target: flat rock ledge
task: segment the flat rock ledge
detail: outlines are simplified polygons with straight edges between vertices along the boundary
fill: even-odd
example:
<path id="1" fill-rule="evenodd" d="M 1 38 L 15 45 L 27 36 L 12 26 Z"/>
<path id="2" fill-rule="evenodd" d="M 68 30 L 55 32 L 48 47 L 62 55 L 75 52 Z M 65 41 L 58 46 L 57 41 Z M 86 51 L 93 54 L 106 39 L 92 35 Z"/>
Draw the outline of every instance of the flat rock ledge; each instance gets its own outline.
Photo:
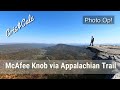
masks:
<path id="1" fill-rule="evenodd" d="M 116 62 L 117 64 L 117 69 L 113 71 L 116 73 L 112 78 L 113 79 L 120 79 L 120 46 L 108 45 L 97 45 L 95 46 L 89 46 L 86 48 L 90 50 L 90 51 L 95 53 L 95 57 L 94 55 L 93 60 L 112 60 L 112 62 Z"/>

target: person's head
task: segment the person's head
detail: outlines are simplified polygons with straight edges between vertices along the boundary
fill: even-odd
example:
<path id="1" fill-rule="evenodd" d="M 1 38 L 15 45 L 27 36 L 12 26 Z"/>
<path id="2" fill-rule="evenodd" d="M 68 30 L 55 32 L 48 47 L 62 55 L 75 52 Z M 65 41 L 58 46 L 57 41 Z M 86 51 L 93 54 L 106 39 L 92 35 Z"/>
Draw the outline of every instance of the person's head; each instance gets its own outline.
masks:
<path id="1" fill-rule="evenodd" d="M 92 37 L 93 39 L 93 36 Z"/>

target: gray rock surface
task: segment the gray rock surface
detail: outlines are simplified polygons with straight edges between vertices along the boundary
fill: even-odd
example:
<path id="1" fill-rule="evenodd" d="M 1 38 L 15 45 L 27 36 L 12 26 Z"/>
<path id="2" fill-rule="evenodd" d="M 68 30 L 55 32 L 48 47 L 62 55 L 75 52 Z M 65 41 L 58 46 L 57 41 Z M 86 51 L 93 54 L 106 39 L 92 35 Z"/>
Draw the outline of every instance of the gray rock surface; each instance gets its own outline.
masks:
<path id="1" fill-rule="evenodd" d="M 120 73 L 116 73 L 112 78 L 113 79 L 120 79 Z"/>
<path id="2" fill-rule="evenodd" d="M 90 46 L 87 48 L 96 54 L 93 58 L 95 60 L 111 60 L 112 62 L 116 62 L 117 66 L 118 67 L 114 70 L 113 71 L 115 74 L 112 79 L 120 79 L 120 46 L 105 45 L 104 45 L 99 45 L 95 46 Z"/>

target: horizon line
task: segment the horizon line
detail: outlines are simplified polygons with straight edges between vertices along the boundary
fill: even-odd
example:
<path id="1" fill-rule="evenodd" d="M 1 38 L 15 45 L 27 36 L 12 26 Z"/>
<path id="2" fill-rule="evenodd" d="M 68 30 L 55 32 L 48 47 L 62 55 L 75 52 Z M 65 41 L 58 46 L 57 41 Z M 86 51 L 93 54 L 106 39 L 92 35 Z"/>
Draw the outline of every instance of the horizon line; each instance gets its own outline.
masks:
<path id="1" fill-rule="evenodd" d="M 40 42 L 42 43 L 36 42 L 30 42 L 32 43 L 28 42 L 9 42 L 7 43 L 0 43 L 0 45 L 3 44 L 73 44 L 78 45 L 76 44 L 81 45 L 89 45 L 89 43 L 44 43 Z M 96 43 L 93 45 L 97 45 L 108 44 L 117 45 L 115 44 L 120 45 L 120 43 Z"/>

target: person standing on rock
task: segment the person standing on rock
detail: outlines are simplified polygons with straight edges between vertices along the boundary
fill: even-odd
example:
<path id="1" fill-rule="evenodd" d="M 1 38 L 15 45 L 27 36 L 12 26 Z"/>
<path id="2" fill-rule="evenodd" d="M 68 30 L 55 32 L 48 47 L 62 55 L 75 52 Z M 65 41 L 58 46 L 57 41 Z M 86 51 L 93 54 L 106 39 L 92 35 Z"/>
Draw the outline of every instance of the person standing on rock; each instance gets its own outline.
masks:
<path id="1" fill-rule="evenodd" d="M 94 38 L 93 36 L 92 36 L 90 44 L 90 46 L 93 46 Z"/>

